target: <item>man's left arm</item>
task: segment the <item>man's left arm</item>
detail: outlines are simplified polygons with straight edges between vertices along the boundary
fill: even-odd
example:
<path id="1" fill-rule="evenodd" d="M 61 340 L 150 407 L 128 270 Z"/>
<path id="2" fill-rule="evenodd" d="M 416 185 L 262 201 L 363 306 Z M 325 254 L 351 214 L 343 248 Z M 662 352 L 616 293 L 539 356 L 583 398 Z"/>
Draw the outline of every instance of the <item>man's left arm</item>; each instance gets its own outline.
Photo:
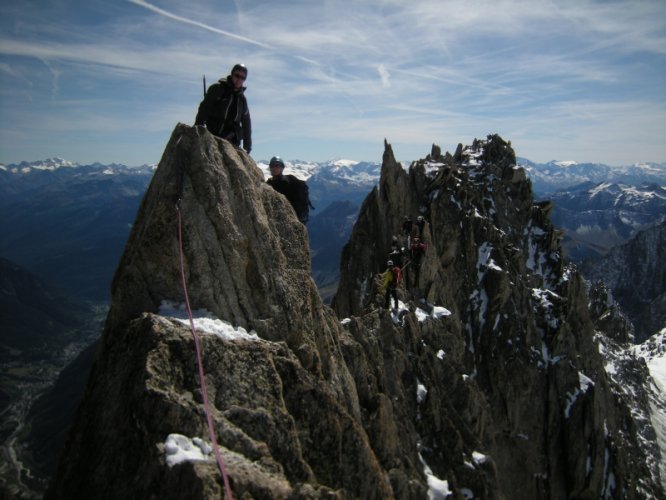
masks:
<path id="1" fill-rule="evenodd" d="M 249 108 L 247 105 L 247 101 L 245 101 L 245 111 L 242 117 L 243 139 L 243 147 L 248 154 L 251 152 L 252 144 L 251 133 L 252 135 L 251 124 L 251 120 Z"/>

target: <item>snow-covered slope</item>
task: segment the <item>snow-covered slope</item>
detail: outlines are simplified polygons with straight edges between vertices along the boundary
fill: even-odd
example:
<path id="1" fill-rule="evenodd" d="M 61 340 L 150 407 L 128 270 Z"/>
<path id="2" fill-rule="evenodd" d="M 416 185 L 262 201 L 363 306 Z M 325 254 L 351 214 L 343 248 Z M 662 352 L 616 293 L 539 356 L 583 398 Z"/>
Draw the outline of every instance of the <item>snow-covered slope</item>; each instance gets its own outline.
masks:
<path id="1" fill-rule="evenodd" d="M 606 361 L 605 369 L 611 380 L 614 392 L 622 399 L 631 402 L 631 413 L 637 429 L 642 448 L 647 449 L 648 465 L 652 477 L 666 487 L 666 328 L 643 343 L 634 346 L 616 342 L 603 335 L 596 336 L 600 352 Z"/>
<path id="2" fill-rule="evenodd" d="M 650 372 L 650 415 L 653 426 L 657 434 L 656 439 L 661 455 L 659 462 L 659 470 L 662 484 L 666 489 L 666 327 L 658 333 L 643 343 L 632 348 L 635 355 L 645 360 Z"/>

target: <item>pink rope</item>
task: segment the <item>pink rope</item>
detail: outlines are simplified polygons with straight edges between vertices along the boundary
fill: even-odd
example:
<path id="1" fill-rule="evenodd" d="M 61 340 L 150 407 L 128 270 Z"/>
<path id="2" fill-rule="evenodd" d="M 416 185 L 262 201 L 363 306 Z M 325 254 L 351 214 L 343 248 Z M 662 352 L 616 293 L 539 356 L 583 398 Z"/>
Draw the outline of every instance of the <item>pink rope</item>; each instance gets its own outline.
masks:
<path id="1" fill-rule="evenodd" d="M 178 232 L 180 267 L 180 271 L 184 296 L 189 319 L 190 327 L 195 345 L 200 383 L 202 395 L 209 433 L 215 457 L 224 483 L 227 500 L 233 500 L 229 481 L 221 454 L 219 450 L 208 400 L 200 343 L 195 330 L 187 289 L 184 268 L 184 256 L 182 238 L 182 219 L 179 200 L 176 206 L 178 217 Z"/>

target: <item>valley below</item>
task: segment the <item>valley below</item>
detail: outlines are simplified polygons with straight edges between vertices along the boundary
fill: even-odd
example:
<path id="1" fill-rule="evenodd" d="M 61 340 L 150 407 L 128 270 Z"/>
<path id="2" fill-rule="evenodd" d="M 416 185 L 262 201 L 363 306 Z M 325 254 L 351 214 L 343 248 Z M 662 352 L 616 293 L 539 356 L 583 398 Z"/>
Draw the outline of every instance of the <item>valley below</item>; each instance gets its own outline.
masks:
<path id="1" fill-rule="evenodd" d="M 0 412 L 0 498 L 37 499 L 42 497 L 52 470 L 44 470 L 46 465 L 57 459 L 57 454 L 64 438 L 64 432 L 59 435 L 46 435 L 46 441 L 40 449 L 44 456 L 35 457 L 32 450 L 36 447 L 28 443 L 35 439 L 35 431 L 42 427 L 48 427 L 49 422 L 43 420 L 35 412 L 35 405 L 41 397 L 52 390 L 63 369 L 75 360 L 79 354 L 99 338 L 108 309 L 108 303 L 97 303 L 92 306 L 93 313 L 89 320 L 68 335 L 72 340 L 60 349 L 45 349 L 27 359 L 19 352 L 15 350 L 5 354 L 0 362 L 0 393 L 2 397 L 2 406 Z"/>

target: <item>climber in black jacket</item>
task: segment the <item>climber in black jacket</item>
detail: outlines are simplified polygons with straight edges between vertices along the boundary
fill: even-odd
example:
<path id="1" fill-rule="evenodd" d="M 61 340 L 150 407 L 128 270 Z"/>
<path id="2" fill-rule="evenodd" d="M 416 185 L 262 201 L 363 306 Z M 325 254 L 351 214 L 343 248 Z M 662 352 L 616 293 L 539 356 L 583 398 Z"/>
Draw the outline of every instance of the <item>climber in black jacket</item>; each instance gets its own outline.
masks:
<path id="1" fill-rule="evenodd" d="M 306 224 L 309 218 L 309 209 L 313 208 L 310 202 L 309 195 L 309 189 L 306 182 L 299 179 L 295 176 L 290 174 L 286 175 L 283 174 L 285 166 L 284 162 L 278 155 L 270 159 L 269 167 L 271 176 L 267 181 L 274 189 L 284 195 L 293 207 L 300 222 Z"/>
<path id="2" fill-rule="evenodd" d="M 195 125 L 205 125 L 210 132 L 219 137 L 228 140 L 237 147 L 240 147 L 242 139 L 244 150 L 249 154 L 252 146 L 251 131 L 251 121 L 249 109 L 244 93 L 246 89 L 243 85 L 248 75 L 247 67 L 242 64 L 236 64 L 232 69 L 231 74 L 210 86 L 199 106 L 197 115 L 195 119 Z"/>

